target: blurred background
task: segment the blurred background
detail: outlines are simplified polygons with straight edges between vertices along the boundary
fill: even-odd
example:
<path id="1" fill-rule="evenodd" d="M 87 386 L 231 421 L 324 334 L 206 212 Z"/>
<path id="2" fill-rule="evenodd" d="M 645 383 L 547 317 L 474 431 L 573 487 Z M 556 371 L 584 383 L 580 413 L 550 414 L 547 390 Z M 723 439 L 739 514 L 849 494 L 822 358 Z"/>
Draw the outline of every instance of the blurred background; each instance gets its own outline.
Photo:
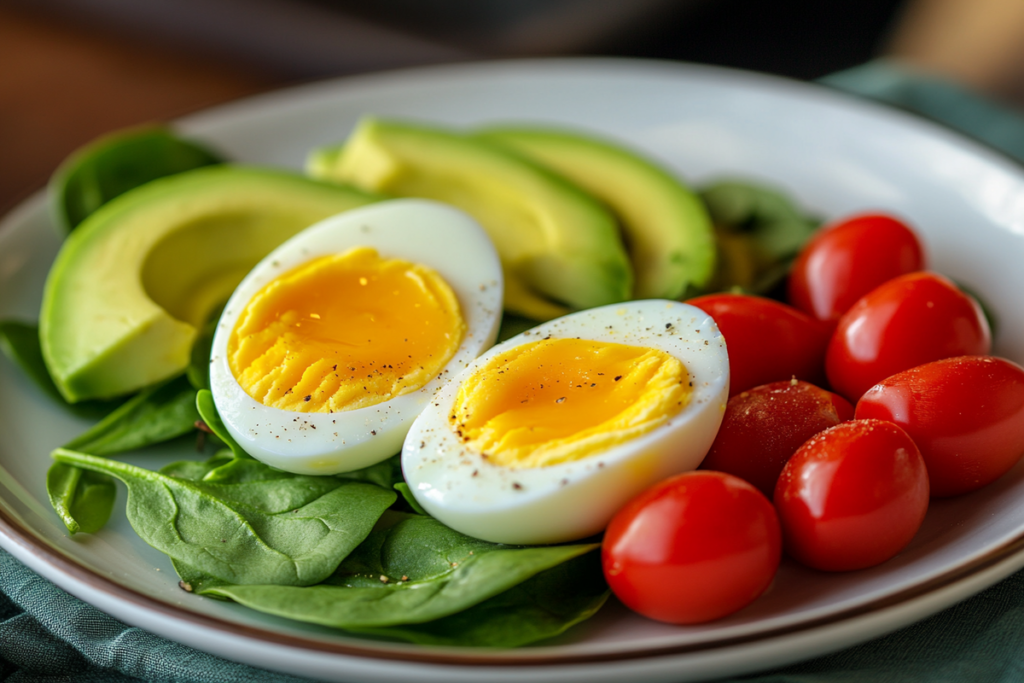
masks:
<path id="1" fill-rule="evenodd" d="M 490 59 L 579 55 L 625 56 L 698 62 L 755 70 L 801 79 L 814 79 L 883 56 L 956 82 L 1024 111 L 1024 0 L 372 0 L 0 0 L 0 213 L 42 186 L 58 163 L 73 149 L 102 133 L 133 124 L 166 120 L 215 104 L 288 85 L 329 77 L 420 65 Z"/>

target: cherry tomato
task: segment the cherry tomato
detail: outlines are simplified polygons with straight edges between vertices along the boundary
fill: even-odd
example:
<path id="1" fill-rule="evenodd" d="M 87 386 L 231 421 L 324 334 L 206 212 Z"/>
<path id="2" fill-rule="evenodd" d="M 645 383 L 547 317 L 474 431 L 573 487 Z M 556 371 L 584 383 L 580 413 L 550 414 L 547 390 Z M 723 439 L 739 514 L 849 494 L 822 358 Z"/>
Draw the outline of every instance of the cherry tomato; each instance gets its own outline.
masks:
<path id="1" fill-rule="evenodd" d="M 830 324 L 820 322 L 789 306 L 766 298 L 737 294 L 714 294 L 694 298 L 687 302 L 702 309 L 714 318 L 727 343 L 730 366 L 730 396 L 735 395 L 750 388 L 795 377 L 819 385 L 824 384 L 824 358 L 832 328 Z"/>
<path id="2" fill-rule="evenodd" d="M 975 490 L 997 479 L 1014 466 L 1024 453 L 1024 368 L 1004 359 L 985 356 L 969 356 L 940 360 L 913 368 L 887 378 L 867 391 L 856 406 L 857 418 L 875 418 L 895 422 L 908 433 L 920 449 L 928 470 L 932 496 L 952 496 Z"/>
<path id="3" fill-rule="evenodd" d="M 886 377 L 927 362 L 960 355 L 985 355 L 991 350 L 991 332 L 979 304 L 943 276 L 928 271 L 901 276 L 887 282 L 860 299 L 840 320 L 827 350 L 826 371 L 833 390 L 854 402 L 869 388 Z"/>
<path id="4" fill-rule="evenodd" d="M 606 579 L 613 592 L 628 607 L 652 619 L 679 624 L 699 623 L 723 617 L 749 604 L 769 586 L 777 570 L 782 550 L 778 518 L 770 502 L 750 484 L 725 473 L 701 471 L 681 474 L 655 485 L 626 504 L 613 518 L 605 534 L 601 556 Z"/>
<path id="5" fill-rule="evenodd" d="M 812 436 L 853 416 L 853 407 L 842 397 L 800 380 L 789 380 L 753 388 L 730 398 L 718 434 L 700 468 L 725 472 L 739 477 L 752 484 L 768 497 L 773 495 L 777 479 L 787 461 L 802 444 Z"/>
<path id="6" fill-rule="evenodd" d="M 788 299 L 793 306 L 820 320 L 836 320 L 864 295 L 892 278 L 924 269 L 923 250 L 914 232 L 903 222 L 886 215 L 860 215 L 842 221 L 822 229 L 802 250 L 793 264 L 788 283 Z"/>
<path id="7" fill-rule="evenodd" d="M 783 469 L 775 489 L 774 502 L 780 518 L 787 554 L 809 567 L 830 571 L 846 571 L 874 566 L 894 556 L 910 542 L 924 519 L 929 499 L 928 475 L 922 455 L 907 433 L 895 424 L 878 420 L 855 420 L 840 424 L 816 435 L 799 448 Z"/>

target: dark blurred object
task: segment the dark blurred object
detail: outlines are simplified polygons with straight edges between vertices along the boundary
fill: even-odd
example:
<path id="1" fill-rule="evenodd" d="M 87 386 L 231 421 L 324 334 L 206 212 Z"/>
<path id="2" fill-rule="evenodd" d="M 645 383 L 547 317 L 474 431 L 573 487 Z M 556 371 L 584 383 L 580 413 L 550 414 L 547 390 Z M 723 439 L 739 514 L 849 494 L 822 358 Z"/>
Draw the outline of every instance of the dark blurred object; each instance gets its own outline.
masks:
<path id="1" fill-rule="evenodd" d="M 608 54 L 669 59 L 713 64 L 776 74 L 801 79 L 811 79 L 864 62 L 878 55 L 899 17 L 904 2 L 900 0 L 707 0 L 687 13 L 680 13 L 649 26 L 647 36 L 605 47 Z"/>
<path id="2" fill-rule="evenodd" d="M 268 71 L 280 78 L 303 79 L 421 64 L 485 58 L 591 54 L 665 58 L 726 65 L 809 79 L 865 61 L 874 56 L 902 0 L 557 0 L 145 0 L 5 0 L 10 4 L 123 35 L 145 36 L 145 40 Z"/>
<path id="3" fill-rule="evenodd" d="M 113 37 L 143 37 L 147 43 L 185 55 L 196 54 L 235 66 L 263 71 L 278 79 L 306 79 L 422 64 L 465 60 L 474 56 L 464 50 L 363 20 L 343 12 L 313 2 L 274 0 L 6 0 L 6 4 L 74 23 L 82 28 L 102 31 Z"/>
<path id="4" fill-rule="evenodd" d="M 595 54 L 611 44 L 645 39 L 654 26 L 673 25 L 703 6 L 714 4 L 719 0 L 375 0 L 307 0 L 320 6 L 331 8 L 457 46 L 482 56 L 507 57 L 570 54 Z"/>

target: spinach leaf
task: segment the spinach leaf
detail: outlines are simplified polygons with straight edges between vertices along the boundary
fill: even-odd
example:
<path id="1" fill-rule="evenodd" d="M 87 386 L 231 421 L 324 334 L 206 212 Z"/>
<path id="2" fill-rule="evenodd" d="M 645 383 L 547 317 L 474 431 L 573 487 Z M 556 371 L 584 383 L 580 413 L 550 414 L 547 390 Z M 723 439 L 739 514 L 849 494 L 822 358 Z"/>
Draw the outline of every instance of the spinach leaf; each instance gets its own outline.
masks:
<path id="1" fill-rule="evenodd" d="M 204 590 L 202 594 L 228 598 L 257 610 L 302 621 L 349 629 L 380 627 L 422 623 L 449 616 L 483 602 L 553 567 L 596 549 L 596 545 L 513 547 L 479 541 L 449 529 L 435 519 L 416 515 L 407 515 L 392 526 L 375 530 L 366 541 L 343 562 L 336 573 L 322 584 L 301 588 L 264 585 L 223 585 Z"/>
<path id="2" fill-rule="evenodd" d="M 395 488 L 404 482 L 401 466 L 401 455 L 397 454 L 381 462 L 362 469 L 336 475 L 340 477 L 354 479 L 376 484 L 390 490 Z"/>
<path id="3" fill-rule="evenodd" d="M 39 333 L 37 325 L 8 320 L 0 322 L 0 350 L 32 380 L 46 395 L 63 408 L 80 417 L 96 419 L 107 415 L 123 402 L 122 400 L 90 400 L 72 404 L 61 395 L 45 364 L 39 340 Z"/>
<path id="4" fill-rule="evenodd" d="M 199 414 L 206 425 L 216 437 L 225 443 L 237 459 L 248 460 L 252 459 L 231 436 L 220 417 L 213 400 L 212 393 L 208 390 L 200 390 L 196 396 L 196 404 Z M 401 469 L 400 455 L 396 455 L 384 461 L 356 471 L 334 475 L 339 477 L 372 483 L 390 490 L 396 484 L 404 481 Z M 240 462 L 231 466 L 242 471 L 246 466 Z M 210 473 L 207 480 L 214 480 L 222 475 Z M 268 468 L 261 464 L 253 467 Z"/>
<path id="5" fill-rule="evenodd" d="M 196 390 L 210 390 L 209 372 L 213 339 L 224 305 L 218 307 L 210 316 L 208 321 L 199 329 L 198 334 L 192 348 L 189 366 L 186 370 L 186 377 Z"/>
<path id="6" fill-rule="evenodd" d="M 971 286 L 965 284 L 960 281 L 955 281 L 956 286 L 977 302 L 989 326 L 992 337 L 995 338 L 999 330 L 999 319 L 994 310 Z"/>
<path id="7" fill-rule="evenodd" d="M 167 465 L 159 470 L 160 474 L 188 481 L 202 481 L 207 475 L 236 460 L 232 452 L 228 449 L 221 449 L 210 458 L 204 461 L 194 460 L 177 461 Z M 277 470 L 269 470 L 275 472 Z"/>
<path id="8" fill-rule="evenodd" d="M 804 214 L 788 197 L 772 188 L 747 182 L 721 181 L 702 188 L 700 195 L 708 210 L 715 228 L 719 259 L 719 265 L 716 274 L 708 287 L 709 291 L 737 289 L 756 294 L 766 294 L 785 278 L 792 261 L 820 223 L 817 219 Z"/>
<path id="9" fill-rule="evenodd" d="M 172 564 L 180 579 L 179 586 L 184 590 L 188 592 L 200 593 L 219 600 L 228 600 L 207 592 L 212 588 L 227 585 L 227 582 L 199 570 L 176 559 L 172 558 Z"/>
<path id="10" fill-rule="evenodd" d="M 207 461 L 181 461 L 170 464 L 161 469 L 159 473 L 190 481 L 229 484 L 237 484 L 294 478 L 296 475 L 277 469 L 251 458 L 235 458 L 227 449 L 216 454 Z M 389 491 L 394 485 L 396 475 L 401 481 L 401 474 L 399 456 L 395 456 L 385 461 L 356 471 L 332 475 L 336 478 L 371 483 Z"/>
<path id="11" fill-rule="evenodd" d="M 53 508 L 61 518 L 69 532 L 73 534 L 79 532 L 94 533 L 102 528 L 108 520 L 112 511 L 116 495 L 116 488 L 113 479 L 107 475 L 83 470 L 77 467 L 61 463 L 53 463 L 48 471 L 46 483 L 49 499 Z"/>
<path id="12" fill-rule="evenodd" d="M 326 579 L 340 562 L 368 535 L 377 519 L 396 500 L 396 494 L 372 484 L 335 477 L 296 475 L 278 471 L 252 460 L 243 470 L 215 482 L 183 478 L 65 449 L 53 451 L 55 461 L 116 477 L 128 487 L 127 517 L 142 539 L 171 558 L 214 578 L 236 584 L 310 585 Z M 231 464 L 221 456 L 215 456 L 213 471 L 222 464 Z"/>
<path id="13" fill-rule="evenodd" d="M 512 313 L 504 312 L 501 321 L 496 343 L 502 342 L 538 325 L 538 322 L 529 318 Z"/>
<path id="14" fill-rule="evenodd" d="M 413 511 L 424 516 L 430 516 L 414 497 L 407 483 L 403 481 L 394 484 L 394 488 L 398 492 Z"/>
<path id="15" fill-rule="evenodd" d="M 211 392 L 206 389 L 200 389 L 195 396 L 195 403 L 198 413 L 206 427 L 231 450 L 235 458 L 246 459 L 252 458 L 234 439 L 227 430 L 217 411 Z"/>
<path id="16" fill-rule="evenodd" d="M 193 430 L 198 414 L 195 409 L 195 393 L 182 378 L 170 382 L 145 389 L 124 403 L 87 431 L 66 444 L 66 448 L 104 456 L 140 448 L 174 438 Z M 51 504 L 71 534 L 81 531 L 93 533 L 103 527 L 110 515 L 116 492 L 113 480 L 103 473 L 85 472 L 69 465 L 54 463 L 47 474 L 47 491 Z"/>
<path id="17" fill-rule="evenodd" d="M 138 393 L 90 429 L 66 444 L 64 448 L 88 453 L 94 455 L 107 455 L 136 449 L 163 442 L 193 431 L 199 416 L 195 406 L 195 391 L 182 376 L 169 382 L 149 387 Z"/>
<path id="18" fill-rule="evenodd" d="M 607 600 L 609 592 L 602 576 L 599 553 L 591 552 L 551 568 L 504 592 L 464 611 L 428 623 L 379 628 L 349 629 L 354 632 L 377 636 L 383 636 L 425 645 L 468 646 L 506 648 L 517 647 L 559 635 L 572 626 L 591 617 Z"/>
<path id="19" fill-rule="evenodd" d="M 57 222 L 68 233 L 102 205 L 125 192 L 155 179 L 223 161 L 220 157 L 204 147 L 179 138 L 166 128 L 158 126 L 146 126 L 117 132 L 100 138 L 77 150 L 60 166 L 49 183 L 49 194 Z"/>
<path id="20" fill-rule="evenodd" d="M 250 458 L 237 459 L 226 449 L 207 461 L 182 461 L 170 464 L 159 470 L 162 474 L 192 481 L 240 483 L 245 482 L 266 481 L 276 478 L 286 478 L 294 476 L 274 469 Z M 401 478 L 400 457 L 396 455 L 388 460 L 357 471 L 335 475 L 335 477 L 374 484 L 390 490 Z M 226 583 L 178 560 L 171 560 L 183 583 L 196 592 Z M 390 511 L 384 511 L 384 516 L 390 515 Z"/>

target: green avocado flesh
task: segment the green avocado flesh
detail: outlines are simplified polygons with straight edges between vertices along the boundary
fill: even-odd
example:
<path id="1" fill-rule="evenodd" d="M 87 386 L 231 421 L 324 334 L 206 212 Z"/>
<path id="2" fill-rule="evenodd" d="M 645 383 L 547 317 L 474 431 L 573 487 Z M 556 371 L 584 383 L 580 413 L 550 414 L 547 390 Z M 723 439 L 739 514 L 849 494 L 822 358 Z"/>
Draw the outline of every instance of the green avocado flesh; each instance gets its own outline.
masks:
<path id="1" fill-rule="evenodd" d="M 551 319 L 569 311 L 625 301 L 632 293 L 632 271 L 613 216 L 601 204 L 562 177 L 516 153 L 482 140 L 435 128 L 367 118 L 361 123 L 343 146 L 320 149 L 311 156 L 307 169 L 314 177 L 356 185 L 367 190 L 401 196 L 425 197 L 449 203 L 471 214 L 488 232 L 501 258 L 505 276 L 505 309 L 536 320 Z"/>
<path id="2" fill-rule="evenodd" d="M 47 279 L 40 319 L 40 339 L 45 362 L 60 392 L 69 402 L 122 395 L 180 373 L 189 365 L 191 349 L 199 328 L 214 309 L 226 299 L 248 271 L 271 250 L 306 227 L 329 216 L 374 201 L 376 197 L 357 190 L 319 182 L 292 173 L 234 166 L 210 166 L 152 181 L 115 198 L 87 218 L 65 241 Z"/>
<path id="3" fill-rule="evenodd" d="M 480 139 L 507 146 L 553 169 L 606 204 L 618 218 L 630 254 L 635 275 L 634 297 L 678 299 L 688 292 L 699 290 L 707 284 L 715 269 L 715 239 L 711 221 L 701 200 L 674 176 L 631 151 L 596 138 L 554 129 L 534 128 L 493 128 L 477 133 Z"/>

